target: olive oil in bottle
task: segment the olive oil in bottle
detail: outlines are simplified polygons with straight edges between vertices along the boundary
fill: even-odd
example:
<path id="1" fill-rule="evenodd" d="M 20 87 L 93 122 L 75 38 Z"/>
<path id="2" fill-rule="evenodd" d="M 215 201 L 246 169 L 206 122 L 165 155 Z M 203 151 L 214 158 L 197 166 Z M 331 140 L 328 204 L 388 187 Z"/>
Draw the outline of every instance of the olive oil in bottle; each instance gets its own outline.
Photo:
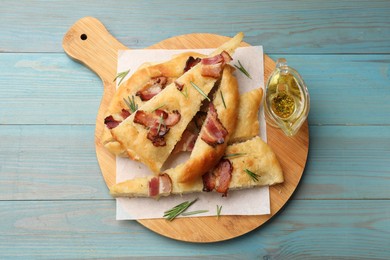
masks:
<path id="1" fill-rule="evenodd" d="M 306 87 L 302 79 L 296 70 L 288 66 L 285 59 L 279 59 L 277 63 L 276 68 L 268 80 L 266 88 L 265 107 L 267 122 L 272 126 L 281 128 L 286 135 L 291 136 L 295 135 L 307 117 L 309 110 L 309 95 Z"/>

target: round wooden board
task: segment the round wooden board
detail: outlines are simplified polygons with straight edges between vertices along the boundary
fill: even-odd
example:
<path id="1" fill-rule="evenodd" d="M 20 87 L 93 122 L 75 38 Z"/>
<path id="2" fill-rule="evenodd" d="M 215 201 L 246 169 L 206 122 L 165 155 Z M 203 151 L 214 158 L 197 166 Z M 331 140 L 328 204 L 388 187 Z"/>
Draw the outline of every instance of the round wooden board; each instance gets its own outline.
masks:
<path id="1" fill-rule="evenodd" d="M 268 143 L 277 155 L 283 169 L 285 179 L 284 183 L 270 187 L 271 214 L 258 216 L 222 216 L 218 219 L 214 217 L 179 218 L 171 222 L 162 219 L 138 220 L 142 225 L 159 234 L 174 239 L 191 242 L 217 242 L 237 237 L 258 228 L 275 215 L 287 202 L 296 188 L 301 178 L 306 163 L 309 143 L 309 134 L 307 120 L 296 136 L 292 137 L 285 136 L 280 129 L 273 128 L 267 125 L 267 133 Z M 100 138 L 104 125 L 104 114 L 115 90 L 115 85 L 113 81 L 116 75 L 117 59 L 117 51 L 121 49 L 128 49 L 114 38 L 97 19 L 90 17 L 85 17 L 76 22 L 69 30 L 64 37 L 63 44 L 64 49 L 68 55 L 86 65 L 99 75 L 103 82 L 104 92 L 97 116 L 95 134 L 95 141 L 97 158 L 105 181 L 108 187 L 115 183 L 116 172 L 115 157 L 111 154 L 101 145 Z M 216 48 L 229 39 L 223 36 L 212 34 L 197 33 L 172 37 L 149 47 L 149 49 L 177 49 L 200 48 Z M 266 82 L 275 67 L 275 62 L 264 54 L 264 74 Z M 245 42 L 241 46 L 249 46 Z"/>

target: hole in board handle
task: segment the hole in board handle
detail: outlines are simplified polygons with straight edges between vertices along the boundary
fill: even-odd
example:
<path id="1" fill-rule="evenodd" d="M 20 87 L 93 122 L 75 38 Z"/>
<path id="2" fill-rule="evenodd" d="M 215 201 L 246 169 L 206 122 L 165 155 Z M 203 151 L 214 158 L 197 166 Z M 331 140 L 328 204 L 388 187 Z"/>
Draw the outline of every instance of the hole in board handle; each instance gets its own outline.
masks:
<path id="1" fill-rule="evenodd" d="M 85 34 L 81 34 L 80 38 L 82 39 L 80 40 L 84 40 L 83 41 L 87 39 L 87 35 Z"/>

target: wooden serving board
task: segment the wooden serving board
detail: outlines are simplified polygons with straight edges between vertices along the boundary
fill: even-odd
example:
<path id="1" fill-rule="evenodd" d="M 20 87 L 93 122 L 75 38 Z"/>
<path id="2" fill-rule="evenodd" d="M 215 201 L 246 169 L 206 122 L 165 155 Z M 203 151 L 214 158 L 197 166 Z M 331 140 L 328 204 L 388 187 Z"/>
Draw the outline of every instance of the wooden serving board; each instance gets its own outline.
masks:
<path id="1" fill-rule="evenodd" d="M 306 122 L 295 137 L 286 137 L 281 130 L 267 126 L 267 135 L 269 144 L 277 155 L 284 171 L 285 183 L 270 187 L 271 214 L 258 216 L 222 216 L 218 219 L 214 217 L 204 217 L 182 218 L 169 222 L 164 219 L 138 220 L 144 226 L 164 236 L 183 241 L 196 242 L 215 242 L 230 239 L 244 234 L 260 226 L 275 215 L 287 202 L 299 183 L 306 163 L 309 143 L 308 124 Z M 104 92 L 97 116 L 95 134 L 95 142 L 97 157 L 104 179 L 108 187 L 115 183 L 116 172 L 115 157 L 104 149 L 100 141 L 101 134 L 103 130 L 104 113 L 115 91 L 116 86 L 113 80 L 117 73 L 117 56 L 118 50 L 129 49 L 113 37 L 106 29 L 103 24 L 93 17 L 85 17 L 76 22 L 65 35 L 63 41 L 63 48 L 68 55 L 86 65 L 103 80 Z M 150 49 L 176 49 L 199 48 L 215 48 L 227 41 L 228 37 L 212 34 L 198 33 L 172 37 L 147 48 Z M 275 62 L 264 54 L 264 74 L 266 82 L 275 67 Z M 241 46 L 249 46 L 245 42 Z"/>

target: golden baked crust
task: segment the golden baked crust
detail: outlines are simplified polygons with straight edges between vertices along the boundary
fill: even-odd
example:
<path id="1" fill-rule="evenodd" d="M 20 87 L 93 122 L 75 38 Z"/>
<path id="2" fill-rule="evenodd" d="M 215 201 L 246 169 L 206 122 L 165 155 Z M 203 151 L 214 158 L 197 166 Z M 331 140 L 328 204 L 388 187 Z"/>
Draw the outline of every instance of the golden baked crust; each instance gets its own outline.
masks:
<path id="1" fill-rule="evenodd" d="M 228 146 L 225 153 L 226 158 L 230 161 L 233 167 L 232 176 L 229 186 L 229 190 L 233 190 L 250 188 L 277 184 L 284 182 L 283 172 L 275 154 L 272 150 L 269 145 L 264 142 L 260 137 L 255 137 L 250 140 Z M 111 195 L 115 197 L 133 197 L 148 196 L 148 182 L 152 177 L 138 178 L 113 185 L 110 189 Z M 203 191 L 203 182 L 201 177 L 191 183 L 180 183 L 175 172 L 167 172 L 171 178 L 172 184 L 172 190 L 171 194 L 183 194 Z M 257 181 L 253 179 L 247 174 L 246 169 L 258 175 Z M 231 156 L 235 154 L 237 156 Z"/>
<path id="2" fill-rule="evenodd" d="M 258 118 L 258 113 L 263 95 L 263 91 L 260 87 L 256 89 L 252 90 L 245 93 L 240 96 L 240 103 L 238 115 L 238 121 L 236 129 L 234 133 L 230 139 L 229 144 L 240 142 L 250 139 L 260 134 L 260 126 Z"/>
<path id="3" fill-rule="evenodd" d="M 233 75 L 234 68 L 230 66 L 226 66 L 223 72 L 220 86 L 214 94 L 214 98 L 212 102 L 218 114 L 218 118 L 229 134 L 225 137 L 225 142 L 214 147 L 208 144 L 200 138 L 197 138 L 189 159 L 182 165 L 180 165 L 174 169 L 170 169 L 166 172 L 174 172 L 179 182 L 185 183 L 192 182 L 200 177 L 209 170 L 214 167 L 216 163 L 220 160 L 224 153 L 230 137 L 236 128 L 239 104 L 239 97 L 238 84 L 236 79 Z M 204 124 L 201 130 L 200 135 L 205 131 L 206 126 Z"/>
<path id="4" fill-rule="evenodd" d="M 139 110 L 151 112 L 162 106 L 164 110 L 169 112 L 176 111 L 180 113 L 181 117 L 178 123 L 171 128 L 165 137 L 166 145 L 157 147 L 147 138 L 148 130 L 142 125 L 134 122 L 134 117 L 135 113 L 128 117 L 119 125 L 111 130 L 112 135 L 126 150 L 130 158 L 137 160 L 148 166 L 150 170 L 156 174 L 159 173 L 162 166 L 172 151 L 175 145 L 180 139 L 187 126 L 199 109 L 202 102 L 205 98 L 193 85 L 198 86 L 206 95 L 210 92 L 217 80 L 216 78 L 201 76 L 202 64 L 197 64 L 190 70 L 176 80 L 185 87 L 182 89 L 187 92 L 187 96 L 177 89 L 176 83 L 172 83 L 165 87 L 163 91 L 147 102 L 142 105 Z M 242 40 L 243 35 L 242 32 L 216 50 L 211 56 L 215 53 L 219 54 L 224 50 L 232 54 Z"/>
<path id="5" fill-rule="evenodd" d="M 122 121 L 123 120 L 121 113 L 122 109 L 129 109 L 124 100 L 134 96 L 134 100 L 137 105 L 140 106 L 145 102 L 140 99 L 140 97 L 136 96 L 137 91 L 141 90 L 151 79 L 162 76 L 167 78 L 167 84 L 171 83 L 183 74 L 186 63 L 189 57 L 198 58 L 203 58 L 205 55 L 193 52 L 186 52 L 174 56 L 171 60 L 153 65 L 147 64 L 141 66 L 129 79 L 122 83 L 114 95 L 106 111 L 105 117 L 112 115 L 114 119 Z M 109 128 L 105 125 L 101 139 L 103 145 L 112 153 L 119 156 L 127 156 L 126 150 L 113 138 Z"/>

